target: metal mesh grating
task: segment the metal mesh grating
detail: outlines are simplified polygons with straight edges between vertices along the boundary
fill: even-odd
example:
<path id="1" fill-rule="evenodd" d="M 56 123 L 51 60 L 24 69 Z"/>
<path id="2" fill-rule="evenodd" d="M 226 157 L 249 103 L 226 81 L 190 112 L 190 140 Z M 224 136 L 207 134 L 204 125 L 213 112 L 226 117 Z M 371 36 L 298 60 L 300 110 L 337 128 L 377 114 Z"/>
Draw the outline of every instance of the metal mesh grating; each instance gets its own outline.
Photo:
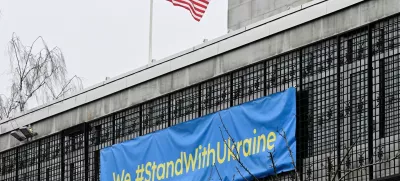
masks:
<path id="1" fill-rule="evenodd" d="M 373 108 L 373 116 L 376 121 L 374 125 L 373 144 L 374 154 L 374 161 L 378 162 L 386 160 L 395 156 L 399 150 L 399 143 L 400 125 L 399 121 L 400 115 L 400 63 L 400 19 L 397 15 L 396 17 L 377 23 L 372 28 L 372 36 L 373 54 L 372 58 L 373 64 L 373 95 L 374 99 Z M 389 162 L 379 164 L 374 167 L 374 178 L 384 178 L 391 175 L 400 173 L 398 160 L 394 160 Z"/>
<path id="2" fill-rule="evenodd" d="M 337 145 L 337 108 L 336 104 L 337 100 L 337 39 L 330 39 L 305 48 L 302 52 L 302 65 L 303 69 L 302 74 L 302 91 L 299 95 L 299 123 L 300 127 L 298 137 L 300 147 L 299 147 L 301 158 L 307 158 L 300 161 L 302 163 L 303 173 L 302 178 L 306 180 L 323 180 L 328 179 L 329 172 L 333 172 L 330 165 L 334 165 L 337 156 L 335 152 Z"/>
<path id="3" fill-rule="evenodd" d="M 137 106 L 116 114 L 115 115 L 115 138 L 117 143 L 132 139 L 138 137 L 140 134 L 140 108 L 141 107 Z"/>
<path id="4" fill-rule="evenodd" d="M 230 106 L 231 94 L 231 88 L 230 90 L 231 80 L 230 75 L 225 75 L 227 76 L 222 76 L 211 80 L 202 84 L 201 85 L 201 109 L 202 111 L 201 115 L 205 115 L 219 111 L 227 108 Z"/>
<path id="5" fill-rule="evenodd" d="M 348 171 L 368 163 L 367 133 L 368 133 L 367 125 L 368 121 L 368 117 L 367 110 L 368 110 L 367 83 L 368 76 L 367 69 L 367 53 L 368 45 L 367 41 L 368 33 L 367 29 L 361 29 L 340 37 L 340 94 L 340 122 L 340 127 L 341 155 L 346 155 L 348 149 L 350 151 L 350 155 L 345 159 L 345 163 L 341 165 L 341 169 L 346 173 Z M 352 172 L 352 173 L 347 176 L 348 179 L 360 180 L 364 180 L 368 179 L 368 168 Z"/>
<path id="6" fill-rule="evenodd" d="M 270 95 L 270 94 L 282 91 L 290 87 L 295 87 L 299 85 L 299 75 L 300 53 L 299 51 L 293 51 L 295 52 L 288 53 L 266 61 L 266 71 L 265 78 L 266 76 L 266 81 L 265 85 L 266 89 L 265 91 L 266 95 Z"/>
<path id="7" fill-rule="evenodd" d="M 18 151 L 15 149 L 9 150 L 0 154 L 1 162 L 1 175 L 0 179 L 3 181 L 15 181 L 16 179 L 17 155 L 16 156 L 17 152 Z"/>
<path id="8" fill-rule="evenodd" d="M 158 130 L 166 128 L 168 126 L 169 102 L 168 98 L 169 97 L 165 96 L 148 102 L 142 105 L 143 113 L 143 118 L 142 116 L 143 122 L 143 134 L 147 134 Z"/>
<path id="9" fill-rule="evenodd" d="M 171 95 L 171 124 L 174 125 L 190 120 L 194 119 L 200 116 L 199 109 L 199 100 L 200 90 L 198 85 L 196 85 L 183 90 L 178 92 Z"/>
<path id="10" fill-rule="evenodd" d="M 36 181 L 39 179 L 38 176 L 38 170 L 39 150 L 39 144 L 38 142 L 34 142 L 22 146 L 18 148 L 18 179 L 16 180 L 32 181 Z"/>
<path id="11" fill-rule="evenodd" d="M 40 161 L 39 165 L 40 171 L 40 180 L 43 181 L 61 181 L 61 138 L 59 134 L 52 136 L 40 140 Z"/>
<path id="12" fill-rule="evenodd" d="M 85 163 L 84 138 L 84 134 L 83 130 L 79 130 L 77 131 L 64 136 L 65 143 L 64 141 L 65 155 L 64 180 L 69 181 L 80 181 L 85 179 Z"/>
<path id="13" fill-rule="evenodd" d="M 254 65 L 244 69 L 234 72 L 233 73 L 233 80 L 232 78 L 233 86 L 232 84 L 233 90 L 232 95 L 233 105 L 236 105 L 244 103 L 261 97 L 264 95 L 264 63 L 260 63 L 255 65 Z"/>
<path id="14" fill-rule="evenodd" d="M 89 164 L 88 171 L 88 176 L 89 180 L 99 180 L 100 160 L 100 156 L 99 154 L 101 149 L 105 147 L 110 146 L 114 143 L 113 141 L 115 137 L 113 129 L 113 125 L 114 125 L 112 116 L 108 116 L 97 121 L 89 124 L 88 130 L 87 130 L 89 133 L 88 137 L 89 141 L 89 153 L 88 158 L 89 156 L 88 166 Z"/>

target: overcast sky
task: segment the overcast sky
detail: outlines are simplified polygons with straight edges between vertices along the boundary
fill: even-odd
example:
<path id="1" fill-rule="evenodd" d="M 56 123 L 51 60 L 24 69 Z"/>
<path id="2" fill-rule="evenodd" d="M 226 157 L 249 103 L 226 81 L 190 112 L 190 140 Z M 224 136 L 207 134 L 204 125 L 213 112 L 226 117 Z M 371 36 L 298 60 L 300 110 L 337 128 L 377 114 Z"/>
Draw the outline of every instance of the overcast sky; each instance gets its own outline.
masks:
<path id="1" fill-rule="evenodd" d="M 24 0 L 0 0 L 0 93 L 5 93 L 9 87 L 8 69 L 9 59 L 7 52 L 7 45 L 14 31 L 26 45 L 32 43 L 38 36 L 42 36 L 50 47 L 57 46 L 61 48 L 65 57 L 69 75 L 77 75 L 83 78 L 83 85 L 87 87 L 105 80 L 105 77 L 113 77 L 147 64 L 148 48 L 149 13 L 149 0 L 143 0 Z M 159 59 L 202 43 L 203 39 L 212 39 L 227 33 L 227 0 L 212 0 L 201 22 L 195 21 L 187 10 L 174 6 L 165 0 L 154 0 L 153 41 L 153 58 Z"/>

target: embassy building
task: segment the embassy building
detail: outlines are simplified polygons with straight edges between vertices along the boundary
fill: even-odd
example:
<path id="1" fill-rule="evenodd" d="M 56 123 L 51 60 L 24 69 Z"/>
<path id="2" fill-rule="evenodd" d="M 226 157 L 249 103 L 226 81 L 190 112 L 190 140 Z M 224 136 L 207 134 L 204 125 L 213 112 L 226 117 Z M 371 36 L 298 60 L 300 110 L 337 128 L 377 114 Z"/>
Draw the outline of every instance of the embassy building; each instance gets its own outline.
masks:
<path id="1" fill-rule="evenodd" d="M 278 180 L 400 180 L 400 138 L 400 0 L 229 0 L 228 19 L 229 33 L 220 37 L 93 86 L 73 95 L 30 110 L 0 122 L 0 181 L 93 181 L 100 180 L 100 150 L 153 132 L 291 88 L 296 87 L 296 170 L 278 174 Z M 20 141 L 15 138 L 15 125 L 26 126 L 36 133 L 30 138 Z M 277 180 L 274 176 L 259 180 Z M 17 131 L 21 136 L 23 130 Z"/>

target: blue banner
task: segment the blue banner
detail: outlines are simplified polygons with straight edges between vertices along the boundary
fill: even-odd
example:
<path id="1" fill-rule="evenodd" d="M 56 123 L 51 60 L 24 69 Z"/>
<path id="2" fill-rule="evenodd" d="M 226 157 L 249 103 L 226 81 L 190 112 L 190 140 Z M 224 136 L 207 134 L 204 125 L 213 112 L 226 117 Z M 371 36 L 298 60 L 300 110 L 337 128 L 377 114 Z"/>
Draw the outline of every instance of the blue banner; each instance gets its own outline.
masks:
<path id="1" fill-rule="evenodd" d="M 294 169 L 291 159 L 296 160 L 296 142 L 295 138 L 296 120 L 296 88 L 290 88 L 284 92 L 278 93 L 202 117 L 121 143 L 101 150 L 101 181 L 156 181 L 160 180 L 177 181 L 189 181 L 222 180 L 226 181 L 234 179 L 238 180 L 251 179 L 252 175 L 259 177 L 264 177 L 278 173 L 289 171 Z M 272 166 L 271 154 L 276 165 Z"/>

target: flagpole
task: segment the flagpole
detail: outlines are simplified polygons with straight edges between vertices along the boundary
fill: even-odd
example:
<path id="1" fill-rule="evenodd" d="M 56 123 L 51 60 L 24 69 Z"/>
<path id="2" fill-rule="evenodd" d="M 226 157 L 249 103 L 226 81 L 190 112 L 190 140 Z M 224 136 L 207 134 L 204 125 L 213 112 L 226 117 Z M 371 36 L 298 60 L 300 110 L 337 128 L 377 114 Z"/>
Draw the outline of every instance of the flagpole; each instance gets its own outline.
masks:
<path id="1" fill-rule="evenodd" d="M 150 0 L 150 17 L 149 32 L 149 48 L 148 63 L 151 64 L 152 62 L 152 37 L 153 31 L 152 33 L 153 26 L 152 28 L 153 24 L 153 0 Z"/>

